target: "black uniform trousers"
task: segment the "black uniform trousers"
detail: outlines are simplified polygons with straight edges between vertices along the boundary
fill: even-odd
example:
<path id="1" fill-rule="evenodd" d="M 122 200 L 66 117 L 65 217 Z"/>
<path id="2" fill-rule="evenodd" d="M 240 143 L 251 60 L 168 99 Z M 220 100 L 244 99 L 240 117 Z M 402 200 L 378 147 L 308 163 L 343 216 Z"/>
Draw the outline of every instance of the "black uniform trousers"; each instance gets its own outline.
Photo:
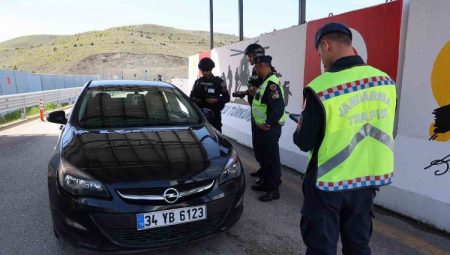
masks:
<path id="1" fill-rule="evenodd" d="M 335 192 L 328 192 L 319 190 L 315 186 L 315 176 L 307 174 L 304 180 L 303 185 L 304 202 L 302 210 L 302 216 L 300 224 L 301 232 L 304 242 L 307 247 L 306 255 L 335 255 L 337 252 L 337 244 L 339 240 L 339 234 L 341 235 L 342 251 L 344 255 L 367 255 L 372 253 L 369 244 L 372 232 L 373 200 L 375 196 L 376 188 L 366 188 L 355 190 Z"/>
<path id="2" fill-rule="evenodd" d="M 263 168 L 263 162 L 261 148 L 261 143 L 259 139 L 258 140 L 258 135 L 257 133 L 259 128 L 258 127 L 254 121 L 253 117 L 252 119 L 251 117 L 251 122 L 252 138 L 252 142 L 254 154 L 256 159 L 260 166 L 261 171 L 263 171 L 262 166 Z"/>
<path id="3" fill-rule="evenodd" d="M 256 139 L 259 141 L 262 164 L 263 172 L 262 179 L 263 177 L 263 185 L 270 190 L 277 190 L 281 183 L 281 167 L 279 149 L 279 139 L 281 135 L 281 125 L 273 125 L 268 131 L 264 131 L 257 127 L 257 135 Z"/>

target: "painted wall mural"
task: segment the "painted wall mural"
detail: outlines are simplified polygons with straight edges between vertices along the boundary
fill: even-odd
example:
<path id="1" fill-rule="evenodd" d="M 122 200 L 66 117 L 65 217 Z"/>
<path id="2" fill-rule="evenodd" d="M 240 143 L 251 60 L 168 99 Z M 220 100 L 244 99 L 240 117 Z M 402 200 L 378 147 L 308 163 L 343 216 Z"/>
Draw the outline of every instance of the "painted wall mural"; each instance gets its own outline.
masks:
<path id="1" fill-rule="evenodd" d="M 432 93 L 437 103 L 440 107 L 433 111 L 435 121 L 431 124 L 429 132 L 430 132 L 430 140 L 434 140 L 444 142 L 450 140 L 450 41 L 448 41 L 437 56 L 432 70 L 431 81 Z"/>

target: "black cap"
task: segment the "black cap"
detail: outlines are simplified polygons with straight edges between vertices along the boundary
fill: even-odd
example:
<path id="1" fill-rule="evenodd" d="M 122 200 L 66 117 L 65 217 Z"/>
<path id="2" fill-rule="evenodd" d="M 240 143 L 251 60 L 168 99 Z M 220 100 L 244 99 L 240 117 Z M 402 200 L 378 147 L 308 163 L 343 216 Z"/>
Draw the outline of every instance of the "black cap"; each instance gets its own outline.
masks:
<path id="1" fill-rule="evenodd" d="M 244 52 L 245 55 L 248 55 L 250 53 L 260 54 L 264 55 L 265 54 L 265 50 L 264 49 L 261 45 L 255 43 L 247 46 Z"/>
<path id="2" fill-rule="evenodd" d="M 264 55 L 266 56 L 256 56 L 254 60 L 255 64 L 262 63 L 268 63 L 270 64 L 272 60 L 272 57 L 268 55 Z"/>
<path id="3" fill-rule="evenodd" d="M 320 41 L 323 36 L 330 33 L 342 33 L 348 35 L 352 40 L 352 33 L 350 29 L 345 25 L 340 23 L 328 23 L 320 28 L 316 33 L 315 38 L 315 47 L 317 50 Z"/>
<path id="4" fill-rule="evenodd" d="M 211 58 L 205 57 L 199 61 L 198 67 L 199 69 L 204 71 L 208 71 L 212 70 L 215 66 L 215 64 L 213 60 Z"/>

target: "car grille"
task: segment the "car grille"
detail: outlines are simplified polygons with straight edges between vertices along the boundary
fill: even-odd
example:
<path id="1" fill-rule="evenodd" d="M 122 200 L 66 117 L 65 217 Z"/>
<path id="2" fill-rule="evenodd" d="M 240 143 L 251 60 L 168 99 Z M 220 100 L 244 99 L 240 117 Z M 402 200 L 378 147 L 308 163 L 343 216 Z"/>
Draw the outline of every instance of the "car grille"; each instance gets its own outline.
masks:
<path id="1" fill-rule="evenodd" d="M 121 194 L 128 195 L 162 195 L 167 188 L 174 188 L 181 192 L 201 187 L 210 184 L 212 181 L 212 179 L 208 179 L 210 180 L 207 180 L 182 184 L 177 185 L 169 187 L 143 188 L 145 189 L 123 189 L 119 190 Z"/>
<path id="2" fill-rule="evenodd" d="M 169 188 L 175 188 L 179 193 L 179 198 L 177 199 L 177 203 L 183 202 L 198 197 L 202 196 L 210 191 L 212 186 L 210 186 L 214 184 L 214 179 L 180 184 L 174 186 L 158 187 L 151 188 L 131 189 L 122 189 L 117 191 L 118 194 L 129 203 L 137 204 L 154 205 L 160 205 L 171 204 L 165 200 L 163 195 L 165 191 Z M 145 197 L 147 196 L 154 196 L 153 198 Z"/>
<path id="3" fill-rule="evenodd" d="M 113 241 L 123 246 L 132 247 L 153 248 L 177 244 L 194 240 L 213 233 L 220 227 L 225 216 L 225 212 L 209 215 L 207 219 L 199 221 L 164 227 L 139 231 L 135 229 L 104 229 Z"/>

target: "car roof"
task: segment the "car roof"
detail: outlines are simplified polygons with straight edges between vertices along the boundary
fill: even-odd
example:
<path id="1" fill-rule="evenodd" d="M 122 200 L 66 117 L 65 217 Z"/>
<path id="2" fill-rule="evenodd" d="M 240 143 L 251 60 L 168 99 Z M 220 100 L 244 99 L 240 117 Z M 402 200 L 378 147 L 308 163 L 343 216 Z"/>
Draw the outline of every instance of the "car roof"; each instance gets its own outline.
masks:
<path id="1" fill-rule="evenodd" d="M 89 85 L 89 87 L 100 87 L 109 86 L 107 87 L 116 86 L 122 86 L 120 87 L 127 86 L 140 86 L 157 87 L 174 88 L 175 86 L 169 83 L 164 82 L 160 81 L 153 81 L 133 80 L 93 80 Z"/>

